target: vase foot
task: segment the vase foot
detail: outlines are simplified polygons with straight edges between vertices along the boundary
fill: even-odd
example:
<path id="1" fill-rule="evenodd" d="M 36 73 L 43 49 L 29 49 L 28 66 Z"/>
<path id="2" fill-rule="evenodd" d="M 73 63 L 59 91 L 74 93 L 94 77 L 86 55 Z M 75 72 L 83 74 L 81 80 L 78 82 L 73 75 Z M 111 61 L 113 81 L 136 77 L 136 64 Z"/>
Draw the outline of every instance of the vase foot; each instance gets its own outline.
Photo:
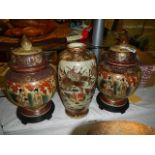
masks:
<path id="1" fill-rule="evenodd" d="M 81 118 L 87 115 L 89 111 L 88 109 L 76 110 L 70 110 L 66 109 L 65 111 L 67 115 L 73 118 Z"/>
<path id="2" fill-rule="evenodd" d="M 109 98 L 109 100 L 100 93 L 98 94 L 96 99 L 97 103 L 98 104 L 100 109 L 103 110 L 103 109 L 111 112 L 117 112 L 115 113 L 119 112 L 118 113 L 120 112 L 121 114 L 125 113 L 125 112 L 129 107 L 129 100 L 127 99 L 121 100 L 123 101 L 119 101 L 118 100 L 119 104 L 118 106 L 114 105 L 112 104 L 114 103 L 110 103 L 106 102 L 111 100 Z M 114 102 L 113 100 L 112 102 Z"/>
<path id="3" fill-rule="evenodd" d="M 46 104 L 45 105 L 45 106 L 38 108 L 40 109 L 33 110 L 25 108 L 18 107 L 17 110 L 17 116 L 21 121 L 23 124 L 32 123 L 36 123 L 44 120 L 47 119 L 49 120 L 51 118 L 54 111 L 55 107 L 54 103 L 51 101 L 50 101 Z"/>

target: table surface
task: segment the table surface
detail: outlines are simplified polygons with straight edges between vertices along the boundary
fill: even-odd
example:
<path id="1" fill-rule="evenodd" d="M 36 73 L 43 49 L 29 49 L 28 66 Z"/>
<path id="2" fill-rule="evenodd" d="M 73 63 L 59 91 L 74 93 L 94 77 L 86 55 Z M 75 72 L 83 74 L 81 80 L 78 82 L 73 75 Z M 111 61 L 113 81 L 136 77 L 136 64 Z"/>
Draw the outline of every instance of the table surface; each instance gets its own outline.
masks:
<path id="1" fill-rule="evenodd" d="M 84 127 L 85 125 L 90 124 L 97 121 L 116 120 L 128 120 L 137 121 L 153 127 L 155 128 L 155 85 L 154 87 L 142 88 L 138 88 L 135 94 L 139 96 L 142 100 L 136 104 L 131 102 L 130 103 L 129 109 L 123 114 L 119 113 L 115 113 L 109 112 L 105 110 L 100 110 L 96 102 L 96 97 L 98 93 L 98 92 L 97 88 L 96 90 L 91 103 L 89 107 L 89 112 L 85 117 L 78 119 L 72 118 L 66 115 L 64 107 L 57 92 L 55 94 L 52 100 L 53 100 L 55 105 L 55 109 L 52 118 L 49 120 L 45 120 L 41 122 L 37 123 L 29 123 L 25 125 L 23 125 L 17 117 L 16 115 L 16 111 L 17 107 L 11 103 L 4 97 L 0 98 L 0 134 L 12 134 L 29 135 L 33 134 L 40 135 L 58 135 L 81 134 L 85 134 L 86 131 Z"/>

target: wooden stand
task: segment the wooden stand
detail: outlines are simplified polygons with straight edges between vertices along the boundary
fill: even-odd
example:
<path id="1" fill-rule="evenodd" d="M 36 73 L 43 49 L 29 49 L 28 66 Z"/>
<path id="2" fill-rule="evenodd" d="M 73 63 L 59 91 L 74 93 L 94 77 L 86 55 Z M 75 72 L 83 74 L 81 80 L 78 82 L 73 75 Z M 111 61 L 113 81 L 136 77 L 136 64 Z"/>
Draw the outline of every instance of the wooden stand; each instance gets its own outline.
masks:
<path id="1" fill-rule="evenodd" d="M 43 108 L 32 111 L 33 110 L 26 109 L 19 107 L 18 106 L 17 112 L 17 116 L 21 121 L 24 124 L 30 123 L 34 123 L 42 121 L 46 119 L 48 119 L 49 120 L 52 116 L 53 111 L 54 113 L 55 106 L 53 102 L 51 101 L 47 103 Z"/>
<path id="2" fill-rule="evenodd" d="M 115 106 L 108 104 L 107 103 L 102 100 L 104 99 L 101 99 L 102 94 L 100 93 L 99 93 L 96 99 L 97 103 L 98 104 L 100 109 L 103 110 L 104 109 L 111 112 L 120 113 L 122 114 L 126 112 L 125 111 L 129 108 L 129 100 L 128 99 L 124 100 L 125 103 L 121 105 L 123 106 Z"/>

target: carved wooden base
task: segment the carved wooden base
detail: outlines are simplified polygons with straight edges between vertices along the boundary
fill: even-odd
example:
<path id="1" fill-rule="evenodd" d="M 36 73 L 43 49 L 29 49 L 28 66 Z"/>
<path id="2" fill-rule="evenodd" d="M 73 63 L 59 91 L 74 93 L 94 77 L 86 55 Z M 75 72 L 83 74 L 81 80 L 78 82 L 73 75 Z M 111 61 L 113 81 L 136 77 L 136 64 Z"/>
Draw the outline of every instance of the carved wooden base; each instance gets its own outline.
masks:
<path id="1" fill-rule="evenodd" d="M 66 109 L 65 111 L 67 115 L 73 118 L 81 118 L 87 115 L 89 111 L 88 109 L 76 110 L 72 110 Z"/>
<path id="2" fill-rule="evenodd" d="M 104 109 L 111 112 L 117 112 L 115 113 L 119 112 L 123 114 L 129 107 L 129 100 L 127 99 L 116 101 L 116 104 L 114 100 L 111 100 L 105 97 L 105 95 L 104 97 L 102 93 L 99 93 L 96 99 L 96 100 L 98 104 L 100 109 L 102 110 Z"/>
<path id="3" fill-rule="evenodd" d="M 48 119 L 49 120 L 52 116 L 53 111 L 54 113 L 55 106 L 53 102 L 51 101 L 50 101 L 46 104 L 44 104 L 46 105 L 38 109 L 34 110 L 24 108 L 18 107 L 17 112 L 17 116 L 21 121 L 24 124 L 30 123 L 34 123 L 42 121 L 46 119 Z"/>

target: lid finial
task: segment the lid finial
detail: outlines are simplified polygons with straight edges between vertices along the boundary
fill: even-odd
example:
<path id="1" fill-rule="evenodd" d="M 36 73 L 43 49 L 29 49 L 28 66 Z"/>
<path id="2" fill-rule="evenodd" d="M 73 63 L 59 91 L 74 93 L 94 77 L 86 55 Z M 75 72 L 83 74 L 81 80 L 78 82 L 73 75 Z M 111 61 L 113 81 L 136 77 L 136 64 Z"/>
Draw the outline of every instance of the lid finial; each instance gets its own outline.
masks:
<path id="1" fill-rule="evenodd" d="M 25 35 L 22 37 L 21 46 L 24 50 L 28 50 L 28 51 L 32 49 L 32 44 Z"/>

